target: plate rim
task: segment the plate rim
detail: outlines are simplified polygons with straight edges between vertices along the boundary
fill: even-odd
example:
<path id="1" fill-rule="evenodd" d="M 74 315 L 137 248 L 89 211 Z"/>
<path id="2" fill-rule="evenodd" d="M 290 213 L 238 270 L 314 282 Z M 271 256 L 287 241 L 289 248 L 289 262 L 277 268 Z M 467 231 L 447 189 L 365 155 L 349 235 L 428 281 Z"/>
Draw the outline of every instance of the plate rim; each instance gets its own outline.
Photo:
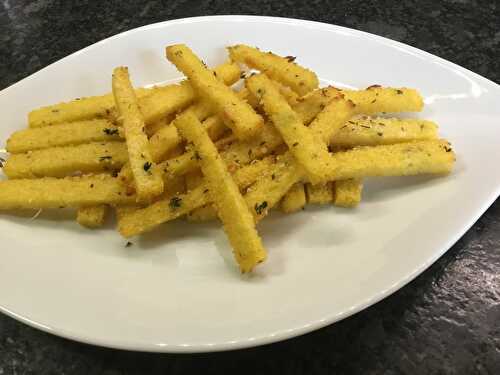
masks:
<path id="1" fill-rule="evenodd" d="M 359 302 L 348 310 L 283 331 L 257 337 L 241 339 L 235 342 L 224 342 L 210 345 L 204 344 L 181 345 L 177 344 L 142 344 L 135 342 L 117 342 L 110 340 L 90 337 L 35 321 L 0 304 L 0 312 L 16 320 L 33 328 L 67 339 L 87 344 L 116 349 L 132 351 L 168 353 L 199 353 L 229 351 L 265 345 L 286 340 L 312 332 L 342 320 L 380 302 L 408 284 L 430 267 L 463 236 L 497 199 L 500 194 L 500 185 L 483 203 L 463 226 L 461 230 L 450 236 L 445 245 L 440 247 L 429 259 L 399 281 L 382 292 Z M 499 90 L 500 85 L 493 81 L 457 64 L 438 56 L 404 43 L 374 34 L 356 29 L 323 22 L 294 18 L 235 14 L 191 17 L 162 21 L 127 30 L 96 42 L 70 54 L 50 64 L 1 90 L 0 96 L 7 95 L 9 91 L 40 73 L 63 63 L 67 60 L 96 46 L 141 31 L 170 25 L 207 22 L 219 20 L 223 21 L 266 22 L 279 23 L 302 26 L 312 26 L 318 29 L 338 31 L 354 36 L 359 36 L 397 48 L 402 52 L 453 68 Z"/>

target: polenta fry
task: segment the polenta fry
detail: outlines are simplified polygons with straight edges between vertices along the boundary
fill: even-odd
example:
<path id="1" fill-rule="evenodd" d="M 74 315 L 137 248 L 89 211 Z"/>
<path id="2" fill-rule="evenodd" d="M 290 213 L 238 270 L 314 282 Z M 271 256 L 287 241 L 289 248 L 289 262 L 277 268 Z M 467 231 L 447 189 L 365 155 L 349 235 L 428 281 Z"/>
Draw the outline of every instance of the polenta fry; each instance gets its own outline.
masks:
<path id="1" fill-rule="evenodd" d="M 383 176 L 405 176 L 421 174 L 446 174 L 450 172 L 455 162 L 455 155 L 449 143 L 444 140 L 428 140 L 371 147 L 367 146 L 358 147 L 347 151 L 332 154 L 334 168 L 329 172 L 328 181 L 357 178 Z"/>
<path id="2" fill-rule="evenodd" d="M 197 222 L 209 221 L 218 218 L 216 210 L 212 204 L 207 204 L 192 211 L 187 214 L 187 219 L 188 221 Z"/>
<path id="3" fill-rule="evenodd" d="M 151 158 L 156 162 L 160 161 L 166 155 L 178 146 L 182 141 L 179 135 L 177 130 L 173 124 L 170 124 L 158 130 L 149 140 L 149 147 L 151 154 Z"/>
<path id="4" fill-rule="evenodd" d="M 269 52 L 265 53 L 255 48 L 244 45 L 236 45 L 228 48 L 229 54 L 232 60 L 245 64 L 251 68 L 259 70 L 264 73 L 272 79 L 277 81 L 289 87 L 300 95 L 304 95 L 318 87 L 319 82 L 315 73 L 307 69 L 302 67 L 294 62 L 295 58 L 290 56 L 282 57 Z"/>
<path id="5" fill-rule="evenodd" d="M 221 156 L 230 168 L 236 168 L 248 164 L 250 161 L 261 158 L 275 151 L 281 145 L 283 145 L 283 139 L 277 130 L 270 123 L 265 123 L 260 132 L 258 137 L 242 142 L 236 142 L 232 140 L 221 145 Z M 190 171 L 196 169 L 197 165 L 194 161 L 194 153 L 188 153 L 187 155 L 183 155 L 164 162 L 159 165 L 164 174 L 164 180 L 168 180 L 169 176 L 181 175 Z M 307 103 L 312 105 L 299 106 L 296 112 L 299 117 L 303 116 L 307 116 L 311 113 L 311 106 L 315 106 L 314 117 L 321 109 L 318 101 L 316 97 L 313 104 L 305 101 L 301 103 Z M 340 104 L 338 108 L 339 112 L 338 121 L 341 122 L 349 117 L 342 117 L 345 113 L 342 109 L 345 104 Z M 124 181 L 128 181 L 131 177 L 130 174 L 126 175 L 122 171 L 119 176 L 123 176 Z M 328 96 L 329 103 L 335 96 Z M 211 128 L 207 126 L 207 130 L 211 135 Z M 207 119 L 204 123 L 208 123 Z"/>
<path id="6" fill-rule="evenodd" d="M 415 89 L 397 88 L 374 87 L 362 90 L 344 90 L 330 86 L 324 88 L 318 89 L 299 99 L 297 103 L 293 108 L 299 116 L 304 124 L 309 124 L 317 115 L 321 111 L 328 105 L 332 99 L 341 95 L 344 99 L 352 101 L 355 107 L 356 114 L 360 114 L 369 115 L 384 112 L 388 113 L 407 112 L 416 112 L 421 111 L 423 104 L 423 100 L 419 93 Z"/>
<path id="7" fill-rule="evenodd" d="M 211 195 L 214 197 L 214 203 L 217 213 L 223 224 L 226 233 L 233 248 L 234 255 L 242 273 L 249 272 L 259 263 L 266 259 L 266 252 L 256 231 L 253 218 L 236 184 L 229 173 L 225 164 L 220 157 L 214 145 L 198 120 L 192 113 L 188 112 L 176 118 L 175 123 L 184 138 L 193 144 L 199 156 L 199 162 Z"/>
<path id="8" fill-rule="evenodd" d="M 215 210 L 210 203 L 203 206 L 195 209 L 187 214 L 187 221 L 204 221 L 213 219 L 217 217 Z M 204 183 L 203 174 L 198 170 L 187 173 L 185 176 L 186 182 L 186 187 L 188 191 L 196 188 Z"/>
<path id="9" fill-rule="evenodd" d="M 172 122 L 175 117 L 176 116 L 170 115 L 168 115 L 153 123 L 152 123 L 145 127 L 145 132 L 148 138 L 152 137 L 155 134 L 162 129 L 167 126 Z M 115 115 L 116 117 L 115 122 L 119 123 L 117 112 Z"/>
<path id="10" fill-rule="evenodd" d="M 372 146 L 399 143 L 420 140 L 426 140 L 437 139 L 438 135 L 437 130 L 437 125 L 431 121 L 415 119 L 379 118 L 371 118 L 364 116 L 362 118 L 354 119 L 347 121 L 331 139 L 330 145 L 338 147 Z"/>
<path id="11" fill-rule="evenodd" d="M 95 120 L 89 120 L 55 125 L 50 127 L 30 128 L 18 131 L 12 134 L 7 141 L 6 150 L 11 153 L 21 153 L 41 149 L 56 147 L 82 144 L 92 142 L 102 142 L 122 140 L 123 136 L 121 129 L 105 119 L 99 119 Z"/>
<path id="12" fill-rule="evenodd" d="M 196 98 L 195 93 L 189 82 L 184 81 L 177 85 L 171 85 L 159 88 L 146 98 L 139 100 L 139 106 L 144 118 L 144 122 L 148 127 L 164 118 L 173 114 L 183 109 L 193 102 Z M 219 80 L 226 85 L 231 85 L 239 79 L 240 71 L 236 64 L 226 63 L 215 68 L 214 72 Z M 192 109 L 201 120 L 204 119 L 214 112 L 213 106 L 207 101 L 202 101 L 193 104 Z M 109 116 L 116 119 L 118 116 L 116 109 L 111 109 Z"/>
<path id="13" fill-rule="evenodd" d="M 266 122 L 257 138 L 243 142 L 231 142 L 227 143 L 221 147 L 221 155 L 225 162 L 229 165 L 241 166 L 247 164 L 253 160 L 262 158 L 275 150 L 279 146 L 283 144 L 283 139 L 277 130 L 271 124 Z"/>
<path id="14" fill-rule="evenodd" d="M 109 117 L 114 117 L 115 109 L 115 101 L 112 93 L 101 96 L 96 96 L 76 99 L 72 101 L 44 107 L 31 111 L 28 116 L 29 127 L 40 127 L 53 125 L 63 123 Z M 192 90 L 183 88 L 178 85 L 171 85 L 162 87 L 140 88 L 134 90 L 141 106 L 144 97 L 151 95 L 157 96 L 148 103 L 155 103 L 159 106 L 154 109 L 151 105 L 143 104 L 147 107 L 151 109 L 151 113 L 144 113 L 147 125 L 155 119 L 179 110 L 194 98 L 185 98 L 184 95 L 189 93 L 193 94 Z M 218 78 L 229 85 L 235 83 L 240 77 L 240 71 L 236 64 L 232 63 L 226 63 L 218 66 L 214 69 Z"/>
<path id="15" fill-rule="evenodd" d="M 176 147 L 182 142 L 177 130 L 173 124 L 161 129 L 149 139 L 151 156 L 156 163 L 160 162 Z M 194 153 L 189 154 L 176 157 L 159 164 L 158 166 L 164 179 L 168 179 L 170 175 L 178 176 L 188 172 L 196 168 L 196 164 L 192 160 Z M 203 123 L 209 135 L 213 140 L 217 140 L 225 131 L 226 127 L 218 116 L 210 116 Z M 121 181 L 125 184 L 130 184 L 133 180 L 133 176 L 129 164 L 126 164 L 120 172 L 119 176 Z"/>
<path id="16" fill-rule="evenodd" d="M 195 94 L 191 86 L 188 82 L 184 81 L 179 84 L 171 85 L 163 87 L 156 91 L 155 93 L 144 98 L 139 103 L 139 108 L 144 120 L 145 126 L 157 122 L 164 117 L 183 109 L 190 105 L 195 100 Z M 111 113 L 119 119 L 119 109 Z"/>
<path id="17" fill-rule="evenodd" d="M 217 109 L 219 114 L 225 122 L 228 127 L 232 129 L 235 135 L 240 139 L 247 139 L 256 135 L 263 123 L 263 119 L 254 111 L 250 105 L 238 98 L 236 94 L 229 88 L 222 83 L 214 76 L 213 72 L 206 68 L 203 64 L 189 48 L 184 45 L 175 45 L 167 47 L 166 52 L 167 58 L 181 71 L 189 78 L 192 85 L 199 90 L 202 97 L 212 102 Z"/>
<path id="18" fill-rule="evenodd" d="M 355 108 L 352 102 L 344 100 L 342 97 L 336 97 L 331 100 L 316 117 L 310 124 L 309 127 L 316 138 L 322 140 L 323 142 L 330 143 L 331 141 L 348 120 L 354 115 Z"/>
<path id="19" fill-rule="evenodd" d="M 328 173 L 328 181 L 378 176 L 403 176 L 421 174 L 446 174 L 450 172 L 455 160 L 455 156 L 449 143 L 444 140 L 430 140 L 371 147 L 367 146 L 332 154 L 332 163 L 333 167 Z M 293 184 L 304 178 L 304 172 L 288 153 L 281 157 L 281 162 L 271 167 L 266 175 L 255 183 L 248 191 L 245 197 L 248 205 L 256 208 L 255 216 L 257 221 L 262 219 L 267 213 L 287 192 Z"/>
<path id="20" fill-rule="evenodd" d="M 265 111 L 283 138 L 283 139 L 296 159 L 304 168 L 310 180 L 315 183 L 324 180 L 324 170 L 329 162 L 329 155 L 326 143 L 303 124 L 295 113 L 271 82 L 265 75 L 259 74 L 251 77 L 247 79 L 246 84 L 251 93 L 259 99 L 263 106 Z"/>
<path id="21" fill-rule="evenodd" d="M 75 146 L 57 147 L 42 149 L 19 154 L 14 154 L 9 157 L 3 168 L 5 175 L 12 179 L 27 178 L 50 177 L 64 177 L 76 172 L 91 173 L 118 170 L 127 162 L 128 158 L 126 147 L 123 142 L 106 142 L 102 143 L 95 143 L 83 144 Z"/>
<path id="22" fill-rule="evenodd" d="M 265 175 L 258 179 L 253 185 L 249 187 L 244 198 L 256 221 L 259 221 L 266 216 L 269 210 L 273 208 L 290 189 L 295 183 L 302 179 L 304 175 L 304 171 L 300 165 L 295 161 L 289 152 L 284 155 L 280 156 L 275 164 L 269 168 Z"/>
<path id="23" fill-rule="evenodd" d="M 316 117 L 319 112 L 321 112 L 332 99 L 340 95 L 340 91 L 332 86 L 327 87 L 315 90 L 304 96 L 299 98 L 297 102 L 293 107 L 294 110 L 297 114 L 303 123 L 307 125 Z"/>
<path id="24" fill-rule="evenodd" d="M 361 179 L 349 179 L 345 180 L 339 180 L 334 182 L 333 193 L 334 191 L 333 197 L 334 195 L 333 203 L 335 206 L 346 207 L 354 207 L 358 205 L 361 201 L 363 187 L 363 183 Z"/>
<path id="25" fill-rule="evenodd" d="M 76 121 L 91 120 L 99 117 L 103 118 L 108 116 L 112 107 L 114 106 L 114 100 L 112 94 L 100 96 L 96 96 L 84 98 L 79 98 L 72 101 L 44 107 L 31 111 L 28 116 L 28 123 L 30 128 L 35 128 Z"/>
<path id="26" fill-rule="evenodd" d="M 136 197 L 133 195 L 128 195 L 126 189 L 117 179 L 105 174 L 77 177 L 67 177 L 62 179 L 49 177 L 37 179 L 17 179 L 0 181 L 0 209 L 4 210 L 15 209 L 36 209 L 90 206 L 104 204 L 129 204 L 135 202 Z"/>
<path id="27" fill-rule="evenodd" d="M 307 202 L 310 204 L 320 204 L 318 205 L 328 204 L 332 202 L 333 198 L 332 183 L 330 182 L 327 182 L 314 185 L 309 183 L 305 184 L 306 195 L 307 197 Z"/>
<path id="28" fill-rule="evenodd" d="M 280 207 L 282 212 L 287 213 L 292 213 L 300 210 L 304 208 L 305 204 L 307 203 L 304 185 L 302 182 L 299 182 L 294 184 L 282 198 Z"/>
<path id="29" fill-rule="evenodd" d="M 122 118 L 130 164 L 135 183 L 136 192 L 139 200 L 149 200 L 158 195 L 163 191 L 163 181 L 159 170 L 153 160 L 149 148 L 149 143 L 146 135 L 144 132 L 144 121 L 138 106 L 134 91 L 130 82 L 127 68 L 121 67 L 114 70 L 112 82 L 114 96 L 117 108 Z"/>
<path id="30" fill-rule="evenodd" d="M 91 229 L 99 228 L 103 226 L 108 208 L 106 205 L 97 205 L 95 206 L 80 207 L 77 212 L 77 222 L 82 226 Z"/>
<path id="31" fill-rule="evenodd" d="M 214 202 L 205 183 L 189 191 L 186 194 L 180 195 L 169 196 L 156 202 L 149 206 L 144 208 L 129 210 L 119 217 L 119 231 L 123 236 L 129 237 L 149 231 L 161 224 L 181 216 L 206 204 Z M 274 164 L 274 159 L 269 157 L 255 162 L 238 170 L 234 173 L 233 178 L 236 183 L 241 190 L 245 189 L 257 180 L 266 171 Z"/>
<path id="32" fill-rule="evenodd" d="M 341 90 L 346 100 L 351 100 L 356 107 L 357 113 L 368 115 L 383 112 L 387 113 L 404 112 L 418 112 L 422 110 L 423 106 L 423 99 L 416 89 L 404 88 L 389 88 L 376 86 L 372 86 L 364 90 Z"/>
<path id="33" fill-rule="evenodd" d="M 151 230 L 163 223 L 174 219 L 184 215 L 197 208 L 209 203 L 211 199 L 208 194 L 208 190 L 204 185 L 183 194 L 171 196 L 156 202 L 146 207 L 124 212 L 120 215 L 118 223 L 120 233 L 125 237 L 131 237 Z"/>

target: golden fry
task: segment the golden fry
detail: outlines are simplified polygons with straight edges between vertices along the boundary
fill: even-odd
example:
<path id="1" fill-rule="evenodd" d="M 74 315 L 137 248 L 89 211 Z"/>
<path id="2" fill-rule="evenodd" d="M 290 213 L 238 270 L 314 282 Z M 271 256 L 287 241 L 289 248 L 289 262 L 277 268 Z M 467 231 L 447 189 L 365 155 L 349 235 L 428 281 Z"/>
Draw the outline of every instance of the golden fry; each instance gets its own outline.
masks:
<path id="1" fill-rule="evenodd" d="M 280 93 L 285 99 L 291 107 L 296 106 L 299 102 L 299 95 L 287 86 L 283 85 L 276 81 L 272 81 L 272 82 L 279 91 Z"/>
<path id="2" fill-rule="evenodd" d="M 295 58 L 290 56 L 282 57 L 269 52 L 265 53 L 255 48 L 244 45 L 236 45 L 228 48 L 229 54 L 232 60 L 245 64 L 251 68 L 259 70 L 264 73 L 272 79 L 277 81 L 289 87 L 300 95 L 304 95 L 318 87 L 319 82 L 315 73 L 299 65 L 294 62 Z"/>
<path id="3" fill-rule="evenodd" d="M 333 98 L 340 96 L 347 100 L 351 100 L 355 106 L 355 113 L 369 115 L 384 112 L 388 113 L 407 112 L 417 112 L 422 110 L 423 106 L 423 100 L 419 93 L 415 89 L 374 87 L 362 90 L 343 90 L 331 86 L 318 89 L 299 99 L 297 103 L 293 108 L 299 116 L 304 124 L 309 124 L 317 115 L 321 111 L 330 103 Z"/>
<path id="4" fill-rule="evenodd" d="M 165 117 L 164 117 L 157 121 L 147 126 L 146 125 L 145 132 L 148 137 L 149 138 L 162 129 L 167 126 L 172 122 L 175 117 L 175 116 L 170 115 Z M 116 114 L 117 120 L 116 118 L 116 122 L 120 122 L 118 120 L 118 115 Z"/>
<path id="5" fill-rule="evenodd" d="M 247 139 L 257 134 L 263 123 L 263 119 L 246 102 L 241 100 L 233 91 L 222 83 L 214 76 L 213 72 L 206 68 L 203 64 L 191 50 L 184 45 L 173 45 L 166 48 L 167 58 L 181 71 L 190 79 L 190 83 L 199 91 L 201 96 L 212 103 L 228 127 L 232 129 L 235 135 L 240 139 Z"/>
<path id="6" fill-rule="evenodd" d="M 198 208 L 188 213 L 187 217 L 188 221 L 197 222 L 210 221 L 215 219 L 218 218 L 216 210 L 212 204 L 208 204 L 206 205 Z"/>
<path id="7" fill-rule="evenodd" d="M 334 182 L 334 198 L 333 203 L 335 206 L 346 207 L 355 207 L 361 202 L 363 186 L 363 183 L 361 179 L 349 179 L 345 180 L 339 180 Z"/>
<path id="8" fill-rule="evenodd" d="M 17 179 L 0 181 L 0 210 L 19 209 L 33 209 L 90 206 L 104 204 L 129 204 L 134 202 L 136 198 L 132 195 L 127 195 L 126 189 L 117 179 L 105 174 L 87 176 L 77 177 L 68 177 L 61 179 L 49 177 L 38 179 Z"/>
<path id="9" fill-rule="evenodd" d="M 331 141 L 348 120 L 354 115 L 354 106 L 351 101 L 347 101 L 340 97 L 336 97 L 331 100 L 309 125 L 310 130 L 311 130 L 316 138 L 324 141 L 322 142 L 330 143 Z"/>
<path id="10" fill-rule="evenodd" d="M 283 139 L 296 159 L 304 168 L 309 178 L 313 182 L 318 182 L 324 180 L 324 169 L 328 164 L 330 159 L 326 143 L 303 124 L 298 117 L 271 82 L 265 75 L 260 74 L 251 77 L 247 79 L 246 84 L 251 93 L 257 97 L 261 102 L 265 111 L 283 138 Z"/>
<path id="11" fill-rule="evenodd" d="M 49 126 L 62 123 L 87 120 L 106 117 L 114 105 L 114 100 L 111 94 L 76 99 L 75 100 L 39 108 L 30 112 L 28 118 L 29 128 L 35 128 Z"/>
<path id="12" fill-rule="evenodd" d="M 209 204 L 203 206 L 195 209 L 187 214 L 187 221 L 206 221 L 211 220 L 217 217 L 216 211 L 210 202 Z M 189 191 L 196 188 L 204 183 L 204 178 L 202 172 L 198 170 L 196 171 L 190 172 L 185 175 L 186 183 L 187 190 Z"/>
<path id="13" fill-rule="evenodd" d="M 330 102 L 334 98 L 341 96 L 340 90 L 330 86 L 315 90 L 304 96 L 298 99 L 298 102 L 292 107 L 297 114 L 301 120 L 306 125 L 313 121 L 317 114 L 323 110 Z"/>
<path id="14" fill-rule="evenodd" d="M 108 207 L 105 205 L 98 205 L 94 206 L 90 206 L 82 207 L 78 208 L 77 215 L 77 222 L 82 226 L 91 229 L 102 227 L 104 223 Z"/>
<path id="15" fill-rule="evenodd" d="M 160 88 L 151 95 L 139 101 L 139 106 L 146 125 L 151 124 L 166 116 L 173 114 L 185 108 L 195 100 L 196 96 L 191 84 L 186 80 L 177 85 L 171 85 Z M 214 70 L 218 81 L 225 85 L 231 85 L 239 79 L 240 75 L 240 70 L 236 64 L 227 63 L 218 66 Z M 210 113 L 201 114 L 203 110 L 208 111 L 207 102 L 195 103 L 193 110 L 201 117 L 207 117 Z"/>
<path id="16" fill-rule="evenodd" d="M 306 203 L 306 197 L 304 185 L 301 181 L 293 185 L 283 197 L 281 201 L 281 208 L 282 212 L 287 213 L 292 213 L 303 209 Z"/>
<path id="17" fill-rule="evenodd" d="M 176 195 L 158 201 L 144 208 L 129 211 L 121 214 L 118 222 L 120 233 L 125 237 L 129 237 L 149 231 L 161 224 L 184 215 L 195 209 L 204 205 L 210 202 L 210 198 L 207 190 L 205 186 L 201 186 L 184 194 Z"/>
<path id="18" fill-rule="evenodd" d="M 255 137 L 254 139 L 242 142 L 231 142 L 221 145 L 221 156 L 228 165 L 242 166 L 247 164 L 253 160 L 261 158 L 276 150 L 277 147 L 283 144 L 283 140 L 280 134 L 271 124 L 266 122 L 263 127 L 261 132 L 258 137 Z"/>
<path id="19" fill-rule="evenodd" d="M 173 124 L 169 125 L 161 129 L 149 139 L 151 156 L 155 162 L 161 162 L 176 147 L 181 144 L 182 140 L 179 135 L 177 130 Z M 173 175 L 178 176 L 188 172 L 196 168 L 196 163 L 193 162 L 194 153 L 186 153 L 186 155 L 177 156 L 158 165 L 164 180 Z M 208 133 L 212 139 L 216 140 L 225 132 L 226 128 L 218 116 L 210 116 L 203 123 Z M 129 164 L 126 164 L 120 172 L 119 176 L 121 181 L 125 184 L 130 184 L 133 180 L 132 172 Z"/>
<path id="20" fill-rule="evenodd" d="M 186 185 L 186 187 L 188 191 L 198 187 L 199 186 L 203 183 L 204 183 L 204 179 L 203 175 L 200 170 L 196 170 L 191 172 L 190 172 L 185 175 Z"/>
<path id="21" fill-rule="evenodd" d="M 401 176 L 421 174 L 448 174 L 454 165 L 455 155 L 447 141 L 441 140 L 431 140 L 370 147 L 360 147 L 343 152 L 333 153 L 332 158 L 332 168 L 328 173 L 329 181 L 376 176 Z M 249 207 L 254 207 L 256 220 L 262 219 L 267 213 L 289 190 L 292 185 L 304 178 L 304 172 L 293 159 L 291 155 L 288 153 L 281 157 L 281 161 L 270 168 L 265 176 L 260 178 L 248 191 L 245 198 Z"/>
<path id="22" fill-rule="evenodd" d="M 305 184 L 306 193 L 307 197 L 308 204 L 328 204 L 332 202 L 333 198 L 332 183 L 330 182 L 327 182 L 314 185 L 309 183 Z"/>
<path id="23" fill-rule="evenodd" d="M 30 128 L 18 131 L 12 134 L 7 141 L 7 151 L 11 153 L 21 153 L 34 150 L 63 146 L 76 145 L 92 142 L 123 140 L 122 130 L 104 118 L 96 120 L 88 120 L 71 123 L 60 124 L 48 127 L 34 128 Z"/>
<path id="24" fill-rule="evenodd" d="M 390 88 L 375 86 L 362 90 L 342 90 L 345 100 L 351 100 L 356 106 L 357 113 L 362 114 L 373 114 L 383 112 L 387 113 L 404 112 L 420 112 L 423 108 L 423 99 L 416 89 L 404 88 Z"/>
<path id="25" fill-rule="evenodd" d="M 296 182 L 300 181 L 304 175 L 304 171 L 300 165 L 296 163 L 291 154 L 288 153 L 278 158 L 277 162 L 268 169 L 266 173 L 257 180 L 253 185 L 249 187 L 245 196 L 245 200 L 257 222 L 265 217 L 270 209 L 274 207 Z"/>
<path id="26" fill-rule="evenodd" d="M 330 145 L 339 147 L 372 146 L 399 143 L 420 140 L 426 140 L 437 139 L 438 135 L 437 129 L 437 125 L 431 121 L 414 119 L 378 118 L 372 118 L 364 116 L 361 118 L 349 120 L 338 132 L 331 140 Z"/>
<path id="27" fill-rule="evenodd" d="M 173 124 L 170 124 L 158 130 L 149 140 L 149 146 L 151 154 L 151 158 L 156 162 L 160 161 L 166 155 L 178 146 L 182 141 L 179 135 L 177 130 Z"/>
<path id="28" fill-rule="evenodd" d="M 139 108 L 144 120 L 145 125 L 152 124 L 171 114 L 183 109 L 190 105 L 195 100 L 195 94 L 191 86 L 188 82 L 184 81 L 179 84 L 171 85 L 163 87 L 158 90 L 152 95 L 145 97 L 139 103 Z M 119 113 L 117 113 L 119 120 Z"/>
<path id="29" fill-rule="evenodd" d="M 418 141 L 389 145 L 384 145 L 372 147 L 368 146 L 359 147 L 346 151 L 332 154 L 333 167 L 329 174 L 329 181 L 347 179 L 380 176 L 404 176 L 422 174 L 446 174 L 450 172 L 455 162 L 455 155 L 449 143 L 444 140 L 429 140 L 427 141 Z"/>
<path id="30" fill-rule="evenodd" d="M 139 200 L 149 200 L 158 195 L 163 191 L 163 181 L 159 170 L 153 160 L 150 152 L 148 139 L 144 131 L 144 121 L 138 106 L 136 97 L 131 84 L 127 68 L 121 67 L 114 70 L 112 82 L 114 96 L 117 108 L 122 118 L 130 164 L 135 183 L 136 192 Z"/>
<path id="31" fill-rule="evenodd" d="M 28 116 L 29 127 L 40 127 L 53 125 L 63 123 L 109 117 L 115 117 L 116 115 L 114 98 L 112 93 L 106 95 L 81 98 L 76 99 L 72 101 L 44 107 L 31 111 Z M 188 90 L 177 85 L 168 85 L 170 86 L 134 89 L 141 107 L 144 98 L 150 95 L 157 95 L 153 100 L 144 103 L 145 108 L 149 108 L 150 112 L 145 113 L 144 116 L 148 125 L 153 121 L 181 109 L 194 98 L 185 98 L 186 94 L 193 93 L 189 86 Z M 218 66 L 214 69 L 218 78 L 228 85 L 235 83 L 240 77 L 240 70 L 236 64 L 232 63 L 226 63 Z M 154 105 L 159 105 L 155 109 Z"/>
<path id="32" fill-rule="evenodd" d="M 4 172 L 9 178 L 16 179 L 20 178 L 55 177 L 62 177 L 67 176 L 75 172 L 92 173 L 115 170 L 119 169 L 127 162 L 128 158 L 126 147 L 123 142 L 106 142 L 102 143 L 95 143 L 83 144 L 75 146 L 57 147 L 50 148 L 32 151 L 25 153 L 11 155 L 8 159 L 4 166 Z"/>
<path id="33" fill-rule="evenodd" d="M 266 252 L 256 230 L 253 218 L 235 182 L 229 173 L 225 164 L 222 160 L 210 138 L 196 117 L 191 113 L 187 112 L 176 119 L 175 124 L 186 139 L 193 144 L 196 150 L 201 168 L 211 195 L 214 197 L 214 202 L 218 215 L 222 222 L 226 233 L 233 248 L 234 255 L 243 273 L 251 271 L 256 265 L 266 259 Z"/>
<path id="34" fill-rule="evenodd" d="M 119 231 L 123 236 L 128 237 L 146 232 L 165 222 L 172 220 L 205 205 L 213 202 L 207 186 L 203 184 L 189 191 L 185 194 L 178 194 L 170 195 L 163 199 L 156 202 L 149 206 L 144 208 L 127 210 L 119 218 Z M 257 180 L 268 170 L 274 165 L 274 158 L 270 157 L 254 162 L 234 172 L 233 179 L 241 190 L 245 189 Z"/>
<path id="35" fill-rule="evenodd" d="M 265 123 L 261 130 L 258 137 L 242 142 L 237 142 L 231 139 L 229 142 L 224 141 L 224 143 L 218 142 L 216 146 L 220 145 L 221 155 L 230 168 L 236 168 L 248 164 L 250 161 L 261 158 L 275 151 L 279 146 L 283 145 L 283 139 L 277 130 L 270 123 Z M 160 167 L 166 176 L 163 178 L 168 180 L 169 176 L 176 175 L 181 175 L 195 169 L 197 165 L 194 160 L 194 153 L 186 153 L 188 154 L 161 163 Z M 309 106 L 300 106 L 296 111 L 299 117 L 305 116 L 311 113 Z M 339 112 L 338 121 L 341 122 L 348 117 L 343 117 L 345 113 L 342 109 L 345 104 L 339 104 L 338 108 Z M 314 116 L 316 116 L 321 109 L 316 99 Z M 328 103 L 336 96 L 328 96 Z M 207 131 L 211 134 L 211 128 L 207 125 Z M 125 176 L 123 180 L 127 181 L 130 177 Z M 204 123 L 208 122 L 209 118 Z"/>

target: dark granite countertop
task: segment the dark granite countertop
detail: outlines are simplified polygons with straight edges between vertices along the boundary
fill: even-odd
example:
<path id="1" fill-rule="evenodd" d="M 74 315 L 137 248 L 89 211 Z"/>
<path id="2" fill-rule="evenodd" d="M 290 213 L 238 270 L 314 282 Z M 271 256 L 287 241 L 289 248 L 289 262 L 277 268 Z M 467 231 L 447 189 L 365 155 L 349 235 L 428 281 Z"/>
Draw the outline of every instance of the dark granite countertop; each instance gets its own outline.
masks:
<path id="1" fill-rule="evenodd" d="M 500 374 L 500 200 L 496 201 L 465 236 L 436 263 L 410 284 L 383 301 L 341 322 L 304 336 L 268 346 L 225 353 L 185 355 L 135 353 L 101 348 L 69 341 L 38 331 L 0 314 L 0 375 L 15 374 L 131 374 L 196 373 L 357 374 Z M 384 1 L 341 0 L 333 1 L 283 1 L 259 0 L 250 1 L 206 0 L 200 1 L 178 0 L 164 1 L 2 0 L 0 6 L 0 90 L 60 58 L 111 35 L 153 22 L 192 16 L 220 14 L 251 14 L 292 17 L 327 22 L 363 30 L 401 41 L 457 63 L 496 82 L 500 83 L 500 3 L 493 1 L 455 0 L 439 1 L 424 0 Z"/>

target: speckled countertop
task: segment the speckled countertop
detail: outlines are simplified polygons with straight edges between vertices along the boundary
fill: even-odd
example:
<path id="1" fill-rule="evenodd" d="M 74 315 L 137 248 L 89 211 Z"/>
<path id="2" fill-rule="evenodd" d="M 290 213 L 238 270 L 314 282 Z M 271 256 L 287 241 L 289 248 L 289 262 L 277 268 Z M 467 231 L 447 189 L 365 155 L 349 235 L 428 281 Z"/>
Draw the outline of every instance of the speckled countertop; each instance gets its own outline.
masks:
<path id="1" fill-rule="evenodd" d="M 341 322 L 304 336 L 268 346 L 225 353 L 188 355 L 166 355 L 127 352 L 100 348 L 69 341 L 33 329 L 0 314 L 0 375 L 15 374 L 162 374 L 202 373 L 206 374 L 245 373 L 300 374 L 500 374 L 500 201 L 496 201 L 463 238 L 436 263 L 410 284 L 378 304 Z M 349 0 L 326 1 L 260 0 L 238 2 L 225 0 L 118 1 L 2 0 L 0 4 L 0 90 L 51 63 L 94 42 L 123 31 L 154 22 L 190 16 L 221 14 L 252 14 L 301 18 L 337 24 L 374 33 L 404 42 L 455 62 L 500 84 L 500 3 L 493 1 L 452 0 L 444 1 L 377 1 Z"/>

